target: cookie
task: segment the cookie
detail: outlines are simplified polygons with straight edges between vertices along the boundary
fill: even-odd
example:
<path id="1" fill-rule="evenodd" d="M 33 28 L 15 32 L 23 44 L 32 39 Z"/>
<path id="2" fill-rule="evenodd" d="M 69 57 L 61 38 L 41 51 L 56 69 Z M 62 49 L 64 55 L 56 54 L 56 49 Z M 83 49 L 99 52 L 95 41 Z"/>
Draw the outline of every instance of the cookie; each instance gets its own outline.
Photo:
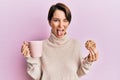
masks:
<path id="1" fill-rule="evenodd" d="M 85 47 L 89 50 L 91 48 L 96 48 L 96 43 L 92 40 L 87 40 L 85 44 Z"/>

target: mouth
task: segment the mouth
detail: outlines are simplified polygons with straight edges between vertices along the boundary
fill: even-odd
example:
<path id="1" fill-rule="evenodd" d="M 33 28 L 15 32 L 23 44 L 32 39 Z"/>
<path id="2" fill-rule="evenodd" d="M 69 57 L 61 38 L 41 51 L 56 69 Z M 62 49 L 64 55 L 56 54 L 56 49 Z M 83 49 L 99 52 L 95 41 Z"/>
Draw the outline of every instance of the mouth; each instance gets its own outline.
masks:
<path id="1" fill-rule="evenodd" d="M 64 34 L 64 29 L 57 29 L 57 36 L 63 36 Z"/>

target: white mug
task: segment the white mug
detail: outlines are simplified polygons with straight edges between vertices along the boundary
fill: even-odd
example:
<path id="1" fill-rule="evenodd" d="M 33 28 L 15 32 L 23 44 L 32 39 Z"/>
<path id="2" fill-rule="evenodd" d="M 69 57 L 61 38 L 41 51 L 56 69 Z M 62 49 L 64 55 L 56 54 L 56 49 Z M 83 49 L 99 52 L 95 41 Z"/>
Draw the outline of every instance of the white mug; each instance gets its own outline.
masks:
<path id="1" fill-rule="evenodd" d="M 29 41 L 29 45 L 30 49 L 31 57 L 41 57 L 42 55 L 42 41 Z"/>

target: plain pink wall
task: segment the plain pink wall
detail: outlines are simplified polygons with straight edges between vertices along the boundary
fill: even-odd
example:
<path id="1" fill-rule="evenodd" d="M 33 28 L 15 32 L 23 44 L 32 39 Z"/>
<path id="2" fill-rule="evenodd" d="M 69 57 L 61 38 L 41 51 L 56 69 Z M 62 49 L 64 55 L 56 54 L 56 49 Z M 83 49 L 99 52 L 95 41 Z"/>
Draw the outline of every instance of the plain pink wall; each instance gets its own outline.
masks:
<path id="1" fill-rule="evenodd" d="M 50 29 L 49 25 L 47 21 L 47 14 L 50 6 L 55 3 L 58 2 L 62 2 L 69 6 L 72 12 L 72 21 L 68 30 L 69 35 L 74 38 L 79 39 L 81 42 L 83 55 L 85 56 L 87 55 L 87 51 L 84 46 L 85 41 L 89 39 L 92 39 L 96 41 L 98 47 L 99 53 L 99 61 L 95 62 L 89 73 L 85 76 L 80 79 L 81 80 L 120 80 L 120 76 L 118 74 L 120 71 L 120 57 L 119 59 L 120 53 L 120 30 L 119 32 L 120 26 L 120 1 L 116 0 L 75 0 L 77 1 L 71 0 L 57 0 L 55 1 L 49 0 L 0 0 L 0 52 L 0 80 L 31 80 L 29 76 L 27 75 L 26 70 L 26 64 L 25 60 L 20 51 L 21 45 L 23 41 L 35 40 L 39 40 L 48 38 L 49 36 Z"/>

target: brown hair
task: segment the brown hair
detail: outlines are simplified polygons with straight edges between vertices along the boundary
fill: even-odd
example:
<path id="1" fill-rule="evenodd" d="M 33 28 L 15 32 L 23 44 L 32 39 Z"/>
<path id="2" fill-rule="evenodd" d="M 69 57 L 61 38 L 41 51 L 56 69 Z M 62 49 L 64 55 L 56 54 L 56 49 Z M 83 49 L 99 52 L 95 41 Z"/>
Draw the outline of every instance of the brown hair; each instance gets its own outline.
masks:
<path id="1" fill-rule="evenodd" d="M 53 16 L 54 12 L 58 9 L 58 10 L 62 10 L 65 14 L 66 18 L 69 22 L 70 24 L 71 20 L 71 16 L 72 18 L 71 13 L 70 9 L 65 5 L 66 4 L 61 3 L 57 3 L 57 4 L 51 6 L 48 14 L 48 21 L 50 22 Z"/>

